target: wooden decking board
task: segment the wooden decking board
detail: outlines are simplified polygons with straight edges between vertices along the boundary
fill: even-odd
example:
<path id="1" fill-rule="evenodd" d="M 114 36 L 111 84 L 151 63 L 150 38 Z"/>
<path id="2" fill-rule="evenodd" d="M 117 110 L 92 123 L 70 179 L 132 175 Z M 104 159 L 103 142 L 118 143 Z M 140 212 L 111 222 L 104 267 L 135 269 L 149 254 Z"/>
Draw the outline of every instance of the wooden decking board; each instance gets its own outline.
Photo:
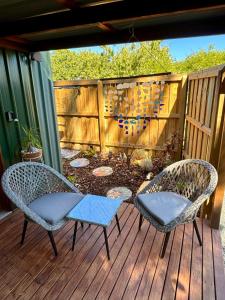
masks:
<path id="1" fill-rule="evenodd" d="M 146 222 L 143 227 L 141 233 L 140 231 L 137 235 L 129 254 L 121 271 L 119 277 L 118 277 L 111 294 L 109 299 L 115 299 L 113 300 L 121 299 L 128 283 L 129 279 L 131 275 L 135 264 L 138 258 L 140 253 L 150 226 Z"/>
<path id="2" fill-rule="evenodd" d="M 178 274 L 179 270 L 181 253 L 183 241 L 184 226 L 182 225 L 178 227 L 177 227 L 175 231 L 174 236 L 172 247 L 167 270 L 164 286 L 162 298 L 162 300 L 174 299 L 176 291 Z"/>
<path id="3" fill-rule="evenodd" d="M 191 268 L 190 287 L 189 295 L 190 299 L 193 299 L 198 300 L 202 299 L 202 247 L 199 246 L 199 243 L 195 232 L 193 229 L 193 234 L 192 253 Z M 202 237 L 202 222 L 198 222 L 198 226 L 201 237 Z"/>
<path id="4" fill-rule="evenodd" d="M 157 231 L 154 239 L 153 246 L 150 252 L 146 266 L 136 295 L 136 299 L 148 299 L 151 288 L 156 270 L 159 259 L 159 256 L 164 236 L 164 234 L 158 231 Z"/>
<path id="5" fill-rule="evenodd" d="M 149 296 L 150 299 L 161 299 L 165 281 L 167 270 L 171 253 L 171 248 L 173 243 L 174 235 L 174 231 L 172 231 L 170 237 L 165 254 L 164 258 L 163 259 L 159 258 L 155 274 L 154 275 L 153 284 L 152 284 Z"/>
<path id="6" fill-rule="evenodd" d="M 178 277 L 176 293 L 176 299 L 184 300 L 188 300 L 189 291 L 190 273 L 191 256 L 192 248 L 193 224 L 186 224 L 185 227 L 184 231 L 184 235 L 182 249 L 180 264 L 179 274 Z"/>
<path id="7" fill-rule="evenodd" d="M 97 276 L 103 267 L 105 275 L 107 266 L 109 266 L 109 262 L 106 256 L 105 247 L 104 244 L 98 255 L 93 263 L 89 267 L 89 268 L 81 279 L 81 280 L 76 283 L 71 289 L 70 294 L 72 294 L 71 299 L 82 299 L 86 293 L 89 287 Z M 109 238 L 110 258 L 111 256 L 110 263 L 111 265 L 115 258 L 115 254 L 119 252 L 121 248 L 121 242 L 128 234 L 131 226 L 125 226 L 132 218 L 131 214 L 133 210 L 130 206 L 124 215 L 120 218 L 121 234 L 119 235 L 116 227 L 114 230 L 114 236 L 111 235 Z M 60 296 L 61 300 L 65 296 L 65 292 L 64 290 Z"/>
<path id="8" fill-rule="evenodd" d="M 23 219 L 22 213 L 17 211 L 9 216 L 4 222 L 0 222 L 0 299 L 12 300 L 17 299 L 83 299 L 87 300 L 100 299 L 145 299 L 188 299 L 192 300 L 201 299 L 220 300 L 224 299 L 225 289 L 225 281 L 221 242 L 219 231 L 210 229 L 206 221 L 197 220 L 200 228 L 200 233 L 203 237 L 203 247 L 200 247 L 191 223 L 184 226 L 179 226 L 171 236 L 164 259 L 160 259 L 159 256 L 164 235 L 156 230 L 145 221 L 140 232 L 138 230 L 138 212 L 132 205 L 124 204 L 120 211 L 121 234 L 117 237 L 117 229 L 115 220 L 109 230 L 109 241 L 111 260 L 107 259 L 102 231 L 100 227 L 93 226 L 78 230 L 76 246 L 74 252 L 70 250 L 73 231 L 73 222 L 69 222 L 63 229 L 55 233 L 55 238 L 59 253 L 57 259 L 53 255 L 47 234 L 38 226 L 30 224 L 24 246 L 19 245 Z"/>
<path id="9" fill-rule="evenodd" d="M 106 279 L 114 264 L 120 251 L 123 246 L 124 240 L 126 240 L 128 236 L 128 235 L 133 228 L 133 225 L 137 217 L 137 211 L 133 210 L 132 211 L 128 220 L 127 221 L 126 226 L 122 231 L 115 244 L 115 245 L 111 251 L 111 257 L 110 261 L 106 260 L 104 262 L 100 269 L 96 275 L 88 289 L 85 294 L 83 299 L 87 300 L 87 299 L 91 300 L 96 298 L 100 290 L 103 283 Z M 123 241 L 121 244 L 121 240 Z"/>
<path id="10" fill-rule="evenodd" d="M 73 253 L 71 253 L 71 244 L 74 224 L 72 221 L 72 228 L 69 235 L 60 250 L 58 257 L 53 263 L 49 262 L 43 271 L 38 275 L 36 279 L 29 288 L 31 292 L 36 284 L 37 288 L 36 293 L 40 299 L 45 296 L 51 288 L 57 281 L 63 273 L 63 272 L 69 268 L 72 260 Z M 92 236 L 96 233 L 97 227 L 93 225 L 90 229 L 86 225 L 84 229 L 80 228 L 77 232 L 77 243 L 76 247 L 74 251 L 75 253 L 79 253 Z M 49 278 L 46 282 L 45 278 Z"/>
<path id="11" fill-rule="evenodd" d="M 203 226 L 203 240 L 207 240 L 208 242 L 207 243 L 203 243 L 203 276 L 203 299 L 209 300 L 214 298 L 215 297 L 214 276 L 213 272 L 210 271 L 214 269 L 213 263 L 212 242 L 212 240 L 211 231 L 206 222 L 204 222 L 206 226 Z"/>
<path id="12" fill-rule="evenodd" d="M 214 267 L 215 289 L 216 299 L 218 300 L 222 300 L 224 299 L 225 291 L 225 274 L 224 270 L 223 257 L 221 249 L 221 239 L 220 232 L 217 230 L 212 229 L 212 239 L 213 253 L 213 257 Z"/>
<path id="13" fill-rule="evenodd" d="M 98 241 L 91 250 L 86 257 L 83 263 L 79 267 L 70 279 L 64 288 L 62 292 L 56 299 L 68 299 L 72 295 L 74 290 L 76 289 L 75 294 L 71 297 L 74 299 L 81 299 L 82 290 L 80 288 L 80 283 L 84 276 L 88 273 L 89 280 L 92 281 L 92 280 L 105 260 L 107 259 L 105 244 L 105 240 L 102 231 L 102 233 Z M 109 248 L 111 249 L 116 241 L 118 237 L 119 232 L 117 226 L 115 225 L 110 232 L 108 229 L 108 238 Z M 127 211 L 120 217 L 120 221 L 121 231 L 124 226 L 129 216 L 129 210 L 125 210 Z M 77 280 L 77 273 L 79 273 L 79 280 Z M 81 295 L 76 295 L 76 292 Z"/>
<path id="14" fill-rule="evenodd" d="M 101 227 L 97 227 L 97 228 L 94 235 L 86 242 L 83 248 L 82 248 L 80 252 L 76 253 L 76 249 L 78 245 L 79 248 L 79 243 L 76 244 L 74 252 L 72 254 L 72 258 L 69 258 L 67 265 L 63 273 L 58 279 L 57 281 L 51 289 L 46 296 L 46 299 L 55 299 L 59 297 L 59 295 L 70 281 L 74 274 L 76 277 L 78 273 L 77 270 L 79 266 L 84 264 L 86 259 L 91 263 L 91 262 L 95 257 L 104 243 L 104 239 L 102 229 Z M 116 225 L 116 223 L 114 219 L 112 223 L 109 227 L 108 230 L 108 235 L 110 238 L 110 234 Z M 68 267 L 71 265 L 71 261 L 74 261 L 71 267 Z"/>
<path id="15" fill-rule="evenodd" d="M 149 229 L 140 253 L 137 260 L 131 275 L 125 291 L 123 297 L 124 300 L 126 299 L 128 300 L 133 298 L 136 294 L 142 279 L 148 260 L 149 254 L 150 256 L 151 250 L 155 239 L 156 231 L 155 229 L 152 225 Z"/>
<path id="16" fill-rule="evenodd" d="M 119 276 L 123 266 L 124 265 L 128 255 L 129 255 L 131 249 L 136 237 L 137 233 L 138 220 L 137 217 L 133 226 L 132 230 L 129 235 L 124 242 L 125 247 L 122 248 L 115 261 L 111 269 L 103 283 L 99 292 L 96 298 L 97 299 L 101 300 L 102 299 L 108 299 L 113 289 L 118 277 Z"/>
<path id="17" fill-rule="evenodd" d="M 34 280 L 38 282 L 38 275 L 43 272 L 48 264 L 52 265 L 51 266 L 52 270 L 54 266 L 54 259 L 55 258 L 51 259 L 51 253 L 52 249 L 50 248 L 51 246 L 48 240 L 48 237 L 46 237 L 41 241 L 43 241 L 49 246 L 49 250 L 43 251 L 37 261 L 37 265 L 34 264 L 34 265 L 29 268 L 29 273 L 26 274 L 26 277 L 24 277 L 22 282 L 17 286 L 13 289 L 12 294 L 13 294 L 15 298 L 22 296 L 32 283 Z M 70 236 L 73 224 L 68 222 L 66 226 L 64 226 L 63 230 L 57 232 L 55 236 L 55 240 L 58 248 L 63 248 L 63 244 L 68 236 Z M 48 256 L 49 254 L 49 259 L 46 260 L 46 251 Z M 31 261 L 35 259 L 35 257 L 30 257 Z M 35 251 L 34 254 L 35 256 L 39 256 L 38 255 Z M 33 287 L 32 291 L 35 292 L 35 288 Z M 78 226 L 78 232 L 81 230 Z M 43 280 L 47 278 L 43 278 L 42 280 Z M 78 234 L 78 239 L 79 237 L 79 233 Z M 41 246 L 43 245 L 38 245 Z"/>

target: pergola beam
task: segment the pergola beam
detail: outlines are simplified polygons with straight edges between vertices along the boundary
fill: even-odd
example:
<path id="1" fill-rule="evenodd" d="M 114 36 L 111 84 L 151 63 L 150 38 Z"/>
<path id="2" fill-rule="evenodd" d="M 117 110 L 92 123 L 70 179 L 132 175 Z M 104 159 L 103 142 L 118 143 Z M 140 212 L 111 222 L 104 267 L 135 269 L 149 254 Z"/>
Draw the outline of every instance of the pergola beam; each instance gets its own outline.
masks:
<path id="1" fill-rule="evenodd" d="M 207 0 L 203 1 L 192 1 L 194 0 L 186 1 L 158 2 L 157 5 L 153 5 L 151 1 L 130 1 L 126 0 L 118 2 L 111 2 L 107 4 L 87 7 L 76 7 L 76 1 L 63 1 L 67 7 L 73 5 L 74 9 L 51 14 L 42 15 L 12 22 L 4 22 L 0 23 L 0 37 L 6 37 L 12 35 L 16 35 L 62 28 L 73 26 L 79 26 L 88 24 L 103 23 L 110 23 L 111 21 L 128 19 L 133 18 L 160 16 L 170 13 L 197 11 L 195 9 L 203 9 L 206 11 L 210 11 L 213 9 L 224 9 L 225 5 L 224 1 L 212 1 Z"/>
<path id="2" fill-rule="evenodd" d="M 221 34 L 225 32 L 225 27 L 224 16 L 204 20 L 200 20 L 181 22 L 171 23 L 167 23 L 159 25 L 154 25 L 135 29 L 134 32 L 137 39 L 136 41 L 141 41 L 162 39 L 166 39 L 184 37 L 189 37 L 206 35 L 217 34 Z M 119 31 L 114 33 L 103 32 L 96 34 L 81 35 L 74 37 L 67 37 L 45 40 L 47 41 L 38 41 L 31 44 L 31 49 L 34 51 L 42 51 L 50 49 L 58 49 L 76 47 L 94 46 L 101 45 L 109 44 L 130 42 L 131 35 L 130 30 L 126 29 L 126 30 Z"/>

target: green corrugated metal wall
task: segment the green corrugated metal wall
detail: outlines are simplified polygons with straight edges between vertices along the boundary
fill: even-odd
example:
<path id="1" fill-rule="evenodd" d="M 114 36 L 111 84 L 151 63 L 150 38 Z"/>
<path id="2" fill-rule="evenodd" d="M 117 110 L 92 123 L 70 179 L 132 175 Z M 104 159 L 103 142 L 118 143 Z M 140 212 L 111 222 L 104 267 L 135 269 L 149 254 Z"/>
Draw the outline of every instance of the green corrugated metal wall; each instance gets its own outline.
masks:
<path id="1" fill-rule="evenodd" d="M 23 132 L 22 127 L 30 127 L 39 129 L 42 142 L 44 158 L 45 163 L 53 167 L 58 170 L 61 170 L 57 129 L 51 77 L 49 65 L 47 63 L 47 53 L 41 55 L 41 62 L 31 60 L 28 55 L 11 50 L 0 50 L 0 143 L 5 164 L 7 166 L 21 160 L 19 155 L 21 148 L 21 144 L 23 137 Z M 5 113 L 8 111 L 13 111 L 20 122 L 8 122 Z"/>

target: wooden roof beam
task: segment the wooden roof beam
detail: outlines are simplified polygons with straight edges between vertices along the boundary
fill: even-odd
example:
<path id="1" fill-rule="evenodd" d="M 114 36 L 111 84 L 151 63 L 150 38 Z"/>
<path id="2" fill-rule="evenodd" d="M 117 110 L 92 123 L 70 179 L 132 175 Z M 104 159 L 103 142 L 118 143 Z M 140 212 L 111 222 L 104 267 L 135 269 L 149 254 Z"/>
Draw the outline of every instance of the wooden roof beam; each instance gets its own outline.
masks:
<path id="1" fill-rule="evenodd" d="M 88 7 L 82 7 L 75 9 L 52 14 L 43 15 L 13 22 L 0 22 L 0 37 L 5 37 L 11 35 L 16 35 L 62 28 L 73 26 L 79 26 L 87 24 L 105 23 L 109 23 L 112 21 L 149 16 L 149 17 L 156 16 L 162 16 L 165 14 L 179 12 L 191 12 L 197 9 L 203 9 L 206 11 L 211 11 L 212 9 L 216 9 L 220 10 L 225 8 L 225 4 L 224 1 L 212 0 L 198 1 L 198 0 L 157 2 L 158 3 L 153 5 L 151 1 L 146 1 L 140 0 L 137 5 L 137 1 L 131 1 L 125 0 L 121 2 L 114 2 L 107 4 Z"/>
<path id="2" fill-rule="evenodd" d="M 97 22 L 97 27 L 104 31 L 112 33 L 118 32 L 119 31 L 110 24 L 103 22 L 99 22 L 98 24 Z"/>
<path id="3" fill-rule="evenodd" d="M 224 16 L 202 20 L 191 20 L 188 22 L 183 22 L 169 23 L 144 27 L 135 29 L 135 35 L 138 41 L 144 41 L 162 39 L 166 39 L 184 37 L 189 37 L 207 35 L 217 34 L 221 34 L 225 33 L 225 27 Z M 130 41 L 130 31 L 127 29 L 110 34 L 107 32 L 102 32 L 97 34 L 93 34 L 83 35 L 72 37 L 72 36 L 61 38 L 52 39 L 43 41 L 34 42 L 31 46 L 32 51 L 40 51 L 54 49 L 58 49 L 76 47 L 94 46 L 101 45 L 120 43 L 125 43 Z"/>

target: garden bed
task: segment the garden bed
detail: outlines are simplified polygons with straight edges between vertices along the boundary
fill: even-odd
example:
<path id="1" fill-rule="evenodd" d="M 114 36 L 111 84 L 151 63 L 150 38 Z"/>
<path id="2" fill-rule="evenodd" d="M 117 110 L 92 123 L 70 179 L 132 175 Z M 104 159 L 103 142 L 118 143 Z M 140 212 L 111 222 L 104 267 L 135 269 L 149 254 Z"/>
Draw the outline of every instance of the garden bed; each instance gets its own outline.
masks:
<path id="1" fill-rule="evenodd" d="M 64 174 L 81 192 L 85 194 L 89 193 L 97 195 L 103 195 L 105 196 L 110 189 L 115 187 L 122 186 L 126 187 L 132 191 L 132 197 L 130 200 L 132 202 L 140 186 L 146 179 L 146 173 L 140 166 L 131 164 L 129 168 L 126 159 L 125 160 L 121 154 L 111 154 L 109 159 L 108 155 L 105 157 L 99 154 L 97 154 L 91 157 L 88 157 L 90 163 L 88 166 L 81 168 L 74 168 L 70 166 L 70 160 L 64 160 L 63 165 Z M 107 176 L 103 176 L 97 177 L 92 173 L 95 168 L 101 167 L 102 166 L 107 166 L 113 168 L 113 174 Z M 76 158 L 86 157 L 81 152 Z"/>

